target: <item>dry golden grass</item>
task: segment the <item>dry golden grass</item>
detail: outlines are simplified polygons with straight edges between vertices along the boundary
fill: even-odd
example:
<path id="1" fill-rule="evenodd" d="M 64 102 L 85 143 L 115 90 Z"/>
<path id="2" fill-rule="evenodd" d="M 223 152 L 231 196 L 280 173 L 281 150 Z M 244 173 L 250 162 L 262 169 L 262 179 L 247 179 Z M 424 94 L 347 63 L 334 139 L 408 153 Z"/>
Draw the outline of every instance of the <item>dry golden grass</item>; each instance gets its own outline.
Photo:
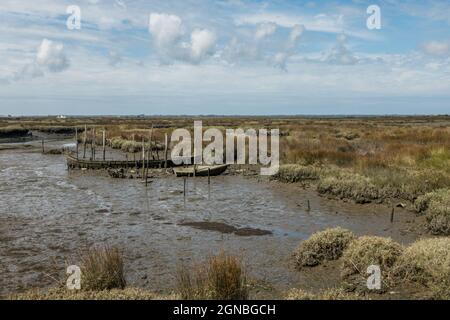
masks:
<path id="1" fill-rule="evenodd" d="M 363 300 L 368 299 L 363 296 L 356 294 L 358 293 L 349 292 L 342 288 L 331 288 L 323 290 L 317 293 L 313 293 L 300 289 L 294 288 L 286 292 L 284 298 L 287 300 Z"/>
<path id="2" fill-rule="evenodd" d="M 315 233 L 308 239 L 301 243 L 295 252 L 296 263 L 298 268 L 309 266 L 315 266 L 323 262 L 323 261 L 336 260 L 340 258 L 343 252 L 348 245 L 355 237 L 351 231 L 339 227 L 335 228 L 329 229 Z"/>
<path id="3" fill-rule="evenodd" d="M 397 282 L 409 281 L 418 283 L 427 287 L 432 293 L 432 297 L 438 299 L 450 299 L 450 237 L 444 237 L 442 238 L 436 238 L 420 240 L 407 247 L 396 263 L 394 272 Z"/>
<path id="4" fill-rule="evenodd" d="M 81 259 L 81 284 L 82 290 L 89 291 L 98 291 L 116 289 L 123 289 L 126 285 L 124 274 L 122 254 L 117 247 L 93 247 L 84 254 Z"/>
<path id="5" fill-rule="evenodd" d="M 247 277 L 243 266 L 240 260 L 236 257 L 228 255 L 223 251 L 217 255 L 209 257 L 204 264 L 193 267 L 191 271 L 185 266 L 181 267 L 177 276 L 178 291 L 183 299 L 201 299 L 224 300 L 244 300 L 248 299 Z"/>
<path id="6" fill-rule="evenodd" d="M 56 288 L 45 291 L 33 289 L 21 294 L 12 295 L 7 298 L 9 300 L 174 300 L 179 298 L 176 294 L 164 295 L 154 293 L 150 291 L 136 288 L 127 287 L 123 289 L 117 289 L 98 291 L 84 291 L 70 290 L 63 288 Z"/>
<path id="7" fill-rule="evenodd" d="M 373 236 L 363 236 L 351 242 L 345 250 L 342 256 L 342 260 L 341 275 L 345 282 L 345 285 L 350 288 L 366 288 L 367 272 L 367 268 L 372 265 L 379 266 L 381 270 L 383 279 L 383 288 L 391 284 L 392 270 L 398 258 L 403 251 L 403 247 L 389 238 Z"/>

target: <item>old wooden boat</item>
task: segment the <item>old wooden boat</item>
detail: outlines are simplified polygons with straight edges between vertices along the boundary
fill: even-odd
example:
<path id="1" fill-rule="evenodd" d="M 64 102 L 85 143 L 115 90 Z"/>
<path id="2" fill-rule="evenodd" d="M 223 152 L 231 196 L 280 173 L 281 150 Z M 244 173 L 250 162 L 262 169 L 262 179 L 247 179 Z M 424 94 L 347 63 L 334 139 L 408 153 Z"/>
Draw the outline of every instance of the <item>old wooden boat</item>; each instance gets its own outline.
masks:
<path id="1" fill-rule="evenodd" d="M 216 176 L 221 174 L 226 171 L 226 170 L 228 166 L 227 164 L 222 164 L 224 165 L 203 165 L 183 167 L 178 167 L 173 169 L 175 174 L 177 177 L 188 176 Z"/>
<path id="2" fill-rule="evenodd" d="M 77 159 L 76 155 L 70 153 L 66 153 L 65 155 L 68 167 L 71 169 L 101 169 L 140 168 L 144 165 L 149 168 L 162 168 L 166 167 L 166 162 L 163 160 L 146 160 L 145 163 L 141 160 L 135 160 L 137 161 L 129 160 L 93 160 L 83 159 L 79 157 Z M 174 167 L 175 165 L 171 160 L 167 160 L 167 168 Z"/>

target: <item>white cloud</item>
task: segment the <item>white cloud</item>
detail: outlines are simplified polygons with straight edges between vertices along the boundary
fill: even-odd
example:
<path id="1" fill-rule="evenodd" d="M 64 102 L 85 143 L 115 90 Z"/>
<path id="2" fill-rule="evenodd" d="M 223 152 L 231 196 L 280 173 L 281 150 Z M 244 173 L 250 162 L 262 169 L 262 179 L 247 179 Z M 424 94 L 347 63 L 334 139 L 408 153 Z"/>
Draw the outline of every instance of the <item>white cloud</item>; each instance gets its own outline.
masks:
<path id="1" fill-rule="evenodd" d="M 173 60 L 179 60 L 194 63 L 199 63 L 204 59 L 214 54 L 217 38 L 214 32 L 206 29 L 195 29 L 190 35 L 190 42 L 183 42 L 182 40 L 185 33 L 181 18 L 175 15 L 171 15 L 163 13 L 151 13 L 149 23 L 149 30 L 152 36 L 155 47 L 158 52 L 161 62 L 165 63 L 169 63 Z"/>
<path id="2" fill-rule="evenodd" d="M 149 21 L 149 30 L 157 47 L 161 49 L 164 49 L 173 45 L 179 40 L 183 33 L 181 25 L 182 25 L 182 21 L 179 17 L 175 15 L 171 15 L 163 13 L 151 13 Z"/>
<path id="3" fill-rule="evenodd" d="M 36 63 L 40 66 L 46 68 L 52 72 L 61 72 L 69 67 L 69 62 L 64 52 L 64 47 L 62 43 L 55 43 L 52 41 L 44 38 L 41 44 L 38 49 L 36 57 Z"/>
<path id="4" fill-rule="evenodd" d="M 346 44 L 347 38 L 343 33 L 337 37 L 336 45 L 333 48 L 328 54 L 325 59 L 327 63 L 346 65 L 353 65 L 358 63 L 358 58 L 348 49 Z"/>
<path id="5" fill-rule="evenodd" d="M 33 61 L 22 66 L 19 71 L 15 72 L 12 77 L 12 80 L 16 81 L 24 79 L 32 79 L 44 76 L 46 70 L 52 73 L 58 73 L 66 70 L 69 66 L 69 61 L 64 52 L 64 47 L 62 43 L 58 43 L 47 39 L 43 39 L 37 51 Z"/>
<path id="6" fill-rule="evenodd" d="M 201 30 L 197 29 L 192 32 L 191 37 L 191 42 L 190 46 L 191 56 L 194 61 L 199 61 L 206 56 L 214 53 L 214 50 L 217 39 L 215 34 L 209 30 L 203 29 Z"/>
<path id="7" fill-rule="evenodd" d="M 276 32 L 277 26 L 275 23 L 271 22 L 267 22 L 259 25 L 255 33 L 255 36 L 256 40 L 261 40 L 267 37 L 272 35 Z"/>
<path id="8" fill-rule="evenodd" d="M 448 56 L 450 53 L 450 42 L 449 42 L 430 41 L 430 42 L 424 44 L 423 47 L 424 52 L 431 55 L 441 57 Z"/>
<path id="9" fill-rule="evenodd" d="M 285 45 L 284 51 L 276 53 L 273 59 L 273 66 L 283 69 L 281 70 L 286 70 L 286 64 L 289 57 L 295 53 L 295 48 L 304 32 L 305 29 L 303 25 L 295 25 L 290 32 L 289 37 Z"/>

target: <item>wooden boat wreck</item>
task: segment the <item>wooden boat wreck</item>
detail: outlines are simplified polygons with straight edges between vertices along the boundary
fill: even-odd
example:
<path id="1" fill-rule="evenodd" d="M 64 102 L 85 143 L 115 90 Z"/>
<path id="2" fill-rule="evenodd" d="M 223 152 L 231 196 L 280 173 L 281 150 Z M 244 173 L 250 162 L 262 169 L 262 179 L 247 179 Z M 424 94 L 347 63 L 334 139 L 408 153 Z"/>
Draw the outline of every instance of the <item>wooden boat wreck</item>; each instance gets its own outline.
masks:
<path id="1" fill-rule="evenodd" d="M 65 155 L 67 163 L 68 168 L 73 169 L 101 169 L 142 168 L 144 161 L 142 160 L 93 160 L 78 158 L 74 154 L 66 153 Z M 145 168 L 166 168 L 166 160 L 145 160 Z M 175 164 L 171 160 L 167 160 L 167 168 L 175 167 Z"/>
<path id="2" fill-rule="evenodd" d="M 216 176 L 221 174 L 226 171 L 226 170 L 228 166 L 227 164 L 222 164 L 224 165 L 203 165 L 184 167 L 178 167 L 173 169 L 175 174 L 177 177 L 188 176 Z"/>

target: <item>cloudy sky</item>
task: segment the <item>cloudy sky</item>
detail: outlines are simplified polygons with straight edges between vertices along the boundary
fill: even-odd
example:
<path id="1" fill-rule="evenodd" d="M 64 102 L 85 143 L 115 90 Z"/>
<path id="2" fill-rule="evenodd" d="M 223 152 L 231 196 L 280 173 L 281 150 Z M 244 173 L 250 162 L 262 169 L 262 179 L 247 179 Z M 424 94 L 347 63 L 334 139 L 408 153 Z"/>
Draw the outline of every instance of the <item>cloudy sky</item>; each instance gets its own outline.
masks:
<path id="1" fill-rule="evenodd" d="M 93 114 L 450 114 L 450 0 L 408 1 L 386 0 L 321 1 L 167 0 L 0 0 L 0 115 Z M 374 4 L 381 8 L 381 30 L 367 28 L 367 8 Z M 77 21 L 71 13 L 77 13 L 69 6 L 79 6 L 81 19 L 81 29 L 73 28 Z"/>

